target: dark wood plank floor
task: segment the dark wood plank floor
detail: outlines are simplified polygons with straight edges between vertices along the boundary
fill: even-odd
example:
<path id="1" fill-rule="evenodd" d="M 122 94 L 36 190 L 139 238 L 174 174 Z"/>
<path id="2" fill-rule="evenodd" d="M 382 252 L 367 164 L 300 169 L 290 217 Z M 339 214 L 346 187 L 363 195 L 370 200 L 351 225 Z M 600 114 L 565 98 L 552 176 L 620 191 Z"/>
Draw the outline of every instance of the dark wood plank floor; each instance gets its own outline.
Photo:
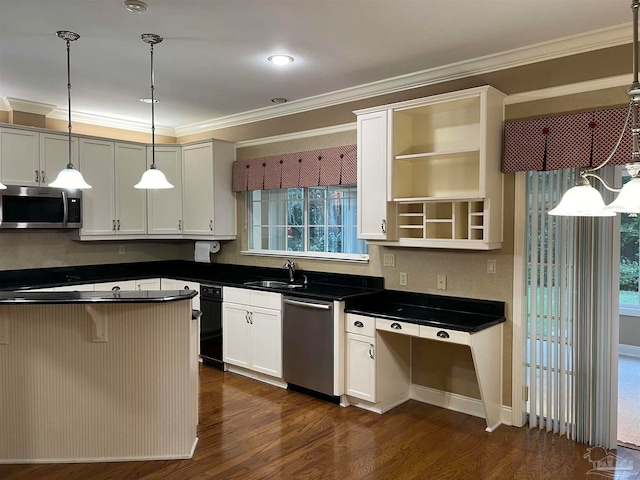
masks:
<path id="1" fill-rule="evenodd" d="M 585 456 L 587 447 L 558 436 L 524 428 L 501 427 L 491 434 L 484 432 L 484 420 L 413 401 L 407 402 L 384 415 L 370 413 L 353 407 L 342 408 L 299 393 L 284 390 L 233 374 L 204 367 L 201 371 L 201 384 L 199 441 L 194 458 L 190 460 L 76 464 L 25 465 L 0 465 L 0 479 L 74 480 L 193 479 L 238 479 L 247 480 L 270 479 L 386 479 L 563 479 L 608 478 L 595 472 L 588 473 L 594 466 Z M 640 452 L 618 448 L 618 457 L 631 461 L 634 469 L 626 477 L 619 474 L 615 478 L 640 479 Z"/>

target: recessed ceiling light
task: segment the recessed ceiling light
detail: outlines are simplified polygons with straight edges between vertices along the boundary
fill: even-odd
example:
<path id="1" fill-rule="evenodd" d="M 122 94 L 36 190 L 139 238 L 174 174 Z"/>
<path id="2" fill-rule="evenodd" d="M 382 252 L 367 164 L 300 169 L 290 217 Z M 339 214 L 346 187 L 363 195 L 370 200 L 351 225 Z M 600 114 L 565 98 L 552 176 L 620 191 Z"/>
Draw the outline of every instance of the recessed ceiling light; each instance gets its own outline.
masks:
<path id="1" fill-rule="evenodd" d="M 286 65 L 292 63 L 294 60 L 294 58 L 290 56 L 286 55 L 273 55 L 268 57 L 268 61 L 269 61 L 277 65 Z"/>
<path id="2" fill-rule="evenodd" d="M 288 99 L 280 97 L 275 97 L 277 98 L 272 98 L 271 101 L 272 103 L 279 104 L 286 103 Z"/>
<path id="3" fill-rule="evenodd" d="M 125 8 L 130 12 L 139 13 L 145 12 L 147 8 L 147 4 L 141 0 L 124 0 L 123 4 L 124 4 Z"/>
<path id="4" fill-rule="evenodd" d="M 150 98 L 140 98 L 139 100 L 144 103 L 148 103 L 148 104 L 152 103 L 152 99 Z M 156 97 L 153 101 L 153 103 L 159 103 L 159 101 Z"/>

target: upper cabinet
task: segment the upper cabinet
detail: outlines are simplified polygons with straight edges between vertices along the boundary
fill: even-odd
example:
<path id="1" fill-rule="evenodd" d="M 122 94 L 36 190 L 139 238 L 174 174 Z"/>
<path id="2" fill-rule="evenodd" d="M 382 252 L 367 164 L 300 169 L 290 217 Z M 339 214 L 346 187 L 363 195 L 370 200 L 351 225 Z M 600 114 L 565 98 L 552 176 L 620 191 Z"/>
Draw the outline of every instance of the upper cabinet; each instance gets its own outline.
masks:
<path id="1" fill-rule="evenodd" d="M 358 186 L 362 191 L 358 204 L 372 211 L 359 216 L 359 237 L 371 240 L 386 240 L 385 245 L 488 250 L 502 247 L 503 176 L 500 170 L 504 94 L 488 86 L 358 111 Z M 376 230 L 374 214 L 379 216 L 380 229 Z"/>
<path id="2" fill-rule="evenodd" d="M 83 227 L 81 231 L 81 237 L 89 236 L 138 235 L 146 233 L 146 192 L 132 188 L 139 180 L 146 168 L 146 147 L 142 145 L 119 143 L 82 138 L 80 142 L 80 160 L 84 177 L 93 188 L 83 191 Z"/>
<path id="3" fill-rule="evenodd" d="M 182 229 L 182 150 L 180 146 L 155 146 L 155 162 L 158 169 L 164 173 L 167 179 L 175 187 L 170 189 L 147 190 L 147 230 L 150 235 L 182 235 Z M 152 148 L 147 146 L 147 169 L 152 163 Z"/>
<path id="4" fill-rule="evenodd" d="M 7 128 L 0 128 L 0 157 L 1 161 L 0 170 L 0 180 L 7 185 L 30 186 L 48 186 L 66 166 L 69 162 L 69 141 L 67 135 L 59 134 L 42 133 L 26 130 Z M 78 145 L 77 138 L 72 138 L 71 158 L 74 165 L 78 168 Z"/>
<path id="5" fill-rule="evenodd" d="M 232 165 L 235 155 L 235 146 L 231 143 L 214 140 L 202 143 L 187 145 L 182 148 L 183 212 L 183 234 L 189 238 L 200 239 L 234 239 L 236 235 L 236 211 L 235 194 L 231 191 L 232 175 Z"/>

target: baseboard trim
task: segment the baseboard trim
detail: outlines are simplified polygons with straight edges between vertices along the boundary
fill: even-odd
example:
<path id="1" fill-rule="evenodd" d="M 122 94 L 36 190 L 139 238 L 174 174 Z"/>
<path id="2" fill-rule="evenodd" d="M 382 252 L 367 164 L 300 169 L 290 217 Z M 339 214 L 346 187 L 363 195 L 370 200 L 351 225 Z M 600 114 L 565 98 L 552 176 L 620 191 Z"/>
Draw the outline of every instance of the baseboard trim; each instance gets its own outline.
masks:
<path id="1" fill-rule="evenodd" d="M 277 387 L 287 389 L 287 383 L 283 380 L 250 370 L 240 367 L 232 365 L 227 363 L 228 371 L 240 375 L 267 383 Z"/>
<path id="2" fill-rule="evenodd" d="M 636 346 L 623 344 L 619 344 L 619 355 L 622 355 L 634 357 L 640 357 L 640 346 Z"/>
<path id="3" fill-rule="evenodd" d="M 443 408 L 474 416 L 485 419 L 484 409 L 482 401 L 478 399 L 415 384 L 412 384 L 410 388 L 410 395 L 411 399 L 419 401 Z M 501 423 L 510 426 L 512 425 L 512 407 L 503 405 L 501 413 Z"/>

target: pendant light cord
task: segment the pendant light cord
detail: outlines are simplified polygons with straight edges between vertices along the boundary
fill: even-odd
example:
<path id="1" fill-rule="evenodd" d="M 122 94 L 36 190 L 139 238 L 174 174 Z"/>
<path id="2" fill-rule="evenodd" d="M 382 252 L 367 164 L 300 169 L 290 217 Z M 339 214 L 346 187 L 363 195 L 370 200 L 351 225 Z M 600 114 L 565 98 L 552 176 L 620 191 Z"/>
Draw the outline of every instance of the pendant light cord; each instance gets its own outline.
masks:
<path id="1" fill-rule="evenodd" d="M 67 167 L 69 169 L 73 168 L 72 159 L 72 133 L 71 110 L 71 89 L 70 66 L 70 41 L 67 37 L 66 43 L 67 55 L 67 72 L 68 108 L 68 157 L 69 159 Z"/>
<path id="2" fill-rule="evenodd" d="M 151 126 L 152 134 L 152 160 L 151 169 L 156 169 L 155 160 L 155 114 L 154 79 L 154 44 L 150 43 L 151 69 L 151 98 L 152 120 L 152 128 Z"/>

